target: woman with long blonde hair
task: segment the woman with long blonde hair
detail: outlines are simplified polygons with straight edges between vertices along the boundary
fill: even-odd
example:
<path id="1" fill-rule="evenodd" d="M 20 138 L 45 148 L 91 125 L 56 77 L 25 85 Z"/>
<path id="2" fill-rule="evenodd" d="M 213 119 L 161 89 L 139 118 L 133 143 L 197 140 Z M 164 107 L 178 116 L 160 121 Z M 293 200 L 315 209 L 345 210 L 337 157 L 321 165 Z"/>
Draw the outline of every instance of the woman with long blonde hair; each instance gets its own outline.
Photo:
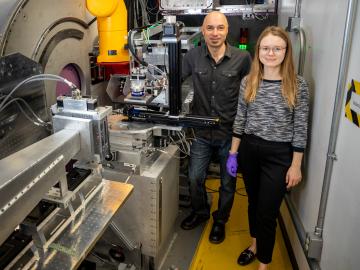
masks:
<path id="1" fill-rule="evenodd" d="M 275 242 L 276 220 L 286 190 L 298 184 L 302 180 L 301 165 L 304 150 L 306 146 L 309 104 L 308 88 L 304 79 L 296 75 L 293 62 L 291 42 L 286 32 L 280 27 L 271 26 L 266 28 L 260 35 L 255 48 L 255 54 L 250 73 L 242 80 L 236 117 L 234 122 L 232 143 L 227 162 L 227 170 L 231 175 L 236 176 L 237 168 L 237 156 L 238 150 L 241 168 L 248 197 L 248 210 L 250 233 L 252 240 L 251 244 L 241 253 L 238 259 L 238 264 L 247 265 L 256 258 L 260 261 L 258 270 L 266 270 L 272 259 L 272 254 Z"/>

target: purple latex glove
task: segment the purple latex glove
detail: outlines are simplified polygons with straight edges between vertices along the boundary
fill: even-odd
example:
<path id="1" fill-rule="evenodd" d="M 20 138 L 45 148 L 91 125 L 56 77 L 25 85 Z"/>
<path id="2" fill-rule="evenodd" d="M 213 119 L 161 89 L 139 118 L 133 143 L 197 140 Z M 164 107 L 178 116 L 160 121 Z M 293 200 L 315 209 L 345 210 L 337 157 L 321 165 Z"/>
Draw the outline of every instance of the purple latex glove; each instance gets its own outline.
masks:
<path id="1" fill-rule="evenodd" d="M 228 174 L 232 176 L 232 177 L 236 177 L 238 164 L 237 161 L 237 153 L 229 153 L 229 154 L 226 165 L 227 170 Z"/>

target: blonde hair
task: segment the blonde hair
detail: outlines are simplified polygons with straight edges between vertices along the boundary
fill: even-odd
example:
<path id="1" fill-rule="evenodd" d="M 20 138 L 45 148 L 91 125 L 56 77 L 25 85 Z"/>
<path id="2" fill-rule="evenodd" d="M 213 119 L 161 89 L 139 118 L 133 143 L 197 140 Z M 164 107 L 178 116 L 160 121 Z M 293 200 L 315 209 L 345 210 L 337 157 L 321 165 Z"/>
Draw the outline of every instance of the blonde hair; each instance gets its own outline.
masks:
<path id="1" fill-rule="evenodd" d="M 256 95 L 260 82 L 263 78 L 263 65 L 260 61 L 259 56 L 259 50 L 260 44 L 263 38 L 270 34 L 282 38 L 286 43 L 286 49 L 285 56 L 281 64 L 280 69 L 280 74 L 282 78 L 282 83 L 281 87 L 282 95 L 286 101 L 290 109 L 294 108 L 296 103 L 297 87 L 297 77 L 295 71 L 292 55 L 292 47 L 290 39 L 288 35 L 281 27 L 271 26 L 264 29 L 257 41 L 255 49 L 255 54 L 250 71 L 246 79 L 246 86 L 244 96 L 245 101 L 248 103 L 253 102 L 255 99 Z"/>

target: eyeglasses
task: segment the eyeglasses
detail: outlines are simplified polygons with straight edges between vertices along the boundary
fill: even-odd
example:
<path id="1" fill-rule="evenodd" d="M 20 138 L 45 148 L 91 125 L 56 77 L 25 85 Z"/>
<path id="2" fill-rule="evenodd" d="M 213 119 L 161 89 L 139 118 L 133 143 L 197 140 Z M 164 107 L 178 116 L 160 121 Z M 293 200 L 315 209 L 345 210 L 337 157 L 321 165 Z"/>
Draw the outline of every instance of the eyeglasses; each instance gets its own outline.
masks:
<path id="1" fill-rule="evenodd" d="M 260 51 L 263 53 L 267 54 L 270 53 L 271 50 L 274 54 L 280 54 L 284 49 L 285 51 L 286 47 L 271 47 L 263 46 L 265 47 L 260 47 Z"/>

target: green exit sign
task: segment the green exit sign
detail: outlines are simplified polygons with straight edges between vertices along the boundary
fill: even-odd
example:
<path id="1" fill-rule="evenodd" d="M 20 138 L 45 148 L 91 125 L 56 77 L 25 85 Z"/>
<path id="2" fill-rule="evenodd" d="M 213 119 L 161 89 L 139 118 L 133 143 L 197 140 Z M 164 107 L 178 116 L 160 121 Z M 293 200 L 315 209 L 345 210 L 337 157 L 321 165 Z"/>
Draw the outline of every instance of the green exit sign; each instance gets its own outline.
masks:
<path id="1" fill-rule="evenodd" d="M 247 50 L 247 44 L 239 44 L 238 48 L 239 46 L 239 49 L 243 50 Z"/>

